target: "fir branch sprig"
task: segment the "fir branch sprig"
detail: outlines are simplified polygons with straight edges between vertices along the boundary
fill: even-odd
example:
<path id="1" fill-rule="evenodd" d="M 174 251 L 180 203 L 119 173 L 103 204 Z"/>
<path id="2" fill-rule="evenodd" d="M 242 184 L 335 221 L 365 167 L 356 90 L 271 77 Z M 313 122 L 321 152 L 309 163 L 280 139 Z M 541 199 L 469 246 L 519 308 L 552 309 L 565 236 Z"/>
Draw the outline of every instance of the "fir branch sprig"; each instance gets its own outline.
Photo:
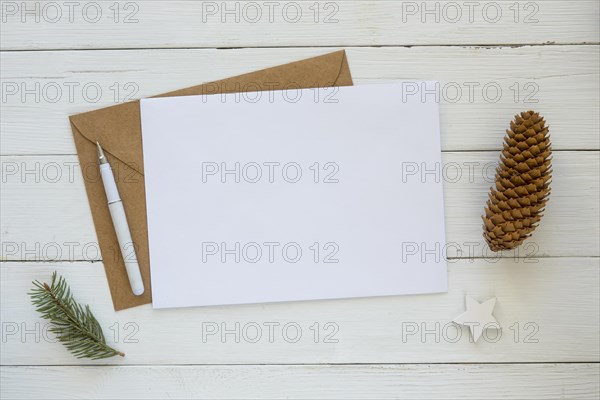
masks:
<path id="1" fill-rule="evenodd" d="M 69 351 L 78 358 L 89 358 L 94 360 L 112 357 L 118 355 L 124 357 L 124 353 L 118 351 L 107 345 L 100 325 L 86 304 L 85 308 L 76 302 L 64 278 L 57 275 L 56 270 L 52 276 L 52 281 L 50 285 L 37 281 L 31 282 L 36 286 L 29 294 L 33 304 L 44 319 L 49 320 L 51 324 L 49 331 L 56 334 L 59 341 L 65 345 Z"/>

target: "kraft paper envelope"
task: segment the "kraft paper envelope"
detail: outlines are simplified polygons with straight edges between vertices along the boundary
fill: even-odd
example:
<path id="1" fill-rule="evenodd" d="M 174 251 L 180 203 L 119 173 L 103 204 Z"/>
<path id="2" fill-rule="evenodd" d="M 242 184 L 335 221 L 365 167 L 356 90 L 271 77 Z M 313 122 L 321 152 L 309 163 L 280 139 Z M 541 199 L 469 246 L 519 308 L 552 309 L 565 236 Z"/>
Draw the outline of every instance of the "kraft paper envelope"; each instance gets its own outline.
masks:
<path id="1" fill-rule="evenodd" d="M 121 310 L 152 302 L 146 212 L 142 142 L 139 100 L 72 116 L 70 120 L 101 252 L 115 310 Z M 345 52 L 339 51 L 312 58 L 164 94 L 156 97 L 179 96 L 258 91 L 294 88 L 305 88 L 339 86 L 352 86 L 352 80 Z M 114 171 L 117 184 L 125 209 L 146 291 L 142 296 L 135 296 L 131 291 L 122 257 L 115 234 L 97 164 L 96 140 L 102 145 Z"/>

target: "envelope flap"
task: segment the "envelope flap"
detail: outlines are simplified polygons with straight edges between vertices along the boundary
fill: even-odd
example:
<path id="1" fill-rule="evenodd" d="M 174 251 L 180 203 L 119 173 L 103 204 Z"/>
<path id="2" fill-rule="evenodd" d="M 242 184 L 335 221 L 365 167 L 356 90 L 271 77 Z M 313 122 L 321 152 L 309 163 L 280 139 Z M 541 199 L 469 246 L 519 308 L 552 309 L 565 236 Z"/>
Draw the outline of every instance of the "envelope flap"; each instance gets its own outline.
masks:
<path id="1" fill-rule="evenodd" d="M 321 56 L 261 70 L 218 81 L 195 86 L 156 96 L 160 97 L 210 94 L 323 87 L 352 85 L 346 58 L 345 51 L 341 50 Z M 84 137 L 92 143 L 99 142 L 107 153 L 115 157 L 136 171 L 143 175 L 143 158 L 139 100 L 76 115 L 70 117 L 71 122 Z"/>
<path id="2" fill-rule="evenodd" d="M 221 80 L 187 88 L 180 90 L 163 94 L 155 97 L 163 97 L 228 93 L 308 88 L 339 86 L 351 86 L 352 82 L 345 51 L 342 50 L 320 56 L 279 66 L 265 69 Z"/>
<path id="3" fill-rule="evenodd" d="M 140 114 L 139 101 L 134 101 L 89 112 L 72 116 L 70 118 L 71 123 L 75 126 L 80 134 L 93 143 L 98 141 L 106 152 L 117 158 L 139 173 L 143 175 L 143 156 L 140 150 L 142 145 L 141 141 Z"/>

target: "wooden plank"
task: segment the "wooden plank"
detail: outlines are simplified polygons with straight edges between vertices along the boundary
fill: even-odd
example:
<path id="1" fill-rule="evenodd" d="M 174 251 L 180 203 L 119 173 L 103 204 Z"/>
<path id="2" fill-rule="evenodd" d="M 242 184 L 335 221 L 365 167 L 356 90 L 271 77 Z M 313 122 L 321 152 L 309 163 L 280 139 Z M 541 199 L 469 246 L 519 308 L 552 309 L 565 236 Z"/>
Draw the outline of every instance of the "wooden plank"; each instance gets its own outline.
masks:
<path id="1" fill-rule="evenodd" d="M 54 270 L 66 277 L 78 301 L 90 305 L 104 329 L 108 342 L 125 353 L 126 357 L 94 362 L 101 364 L 282 364 L 333 363 L 578 362 L 597 362 L 600 356 L 598 334 L 600 313 L 598 284 L 600 273 L 599 258 L 551 258 L 532 264 L 506 258 L 492 264 L 483 260 L 463 260 L 449 264 L 449 292 L 444 294 L 250 305 L 163 310 L 154 310 L 148 305 L 118 312 L 113 311 L 102 263 L 17 263 L 5 262 L 0 264 L 3 339 L 1 345 L 1 365 L 34 365 L 93 364 L 73 358 L 48 332 L 45 321 L 40 320 L 30 303 L 27 293 L 34 279 L 47 281 Z M 478 343 L 472 343 L 467 328 L 459 328 L 450 321 L 464 310 L 465 294 L 482 301 L 495 296 L 498 300 L 494 313 L 503 330 L 488 330 Z"/>
<path id="2" fill-rule="evenodd" d="M 422 165 L 413 159 L 406 162 L 406 179 L 428 180 L 435 179 L 444 181 L 447 243 L 440 244 L 439 251 L 451 257 L 474 258 L 521 257 L 533 261 L 542 257 L 559 256 L 599 256 L 600 227 L 593 221 L 598 221 L 600 213 L 597 200 L 600 192 L 600 154 L 596 152 L 557 152 L 554 157 L 553 193 L 540 227 L 523 246 L 513 251 L 491 253 L 482 237 L 481 216 L 489 188 L 493 183 L 495 169 L 498 159 L 498 152 L 443 153 L 443 166 Z M 79 166 L 77 156 L 0 156 L 2 177 L 0 229 L 2 233 L 0 256 L 5 260 L 52 261 L 101 260 L 100 254 Z M 88 170 L 90 179 L 100 179 L 92 174 L 95 169 L 93 164 Z"/>
<path id="3" fill-rule="evenodd" d="M 542 113 L 550 123 L 554 150 L 600 149 L 600 78 L 597 72 L 600 67 L 600 46 L 546 46 L 542 47 L 498 48 L 467 47 L 351 48 L 347 50 L 352 73 L 357 84 L 400 80 L 439 80 L 441 85 L 429 95 L 425 89 L 406 85 L 406 96 L 439 96 L 441 107 L 442 145 L 445 151 L 478 150 L 496 150 L 500 147 L 503 134 L 514 114 L 532 108 Z M 0 151 L 1 155 L 46 154 L 76 154 L 67 116 L 73 114 L 111 105 L 128 99 L 142 97 L 329 52 L 325 49 L 297 48 L 291 49 L 174 50 L 26 52 L 2 53 L 2 109 Z"/>
<path id="4" fill-rule="evenodd" d="M 564 398 L 575 399 L 598 399 L 600 365 L 589 364 L 443 365 L 340 365 L 332 366 L 310 365 L 270 366 L 136 366 L 105 368 L 101 367 L 0 367 L 2 399 L 48 399 L 87 398 L 117 399 L 130 398 L 160 399 L 169 398 L 252 399 L 279 399 L 283 397 L 290 399 L 325 398 L 330 399 L 480 399 L 484 398 L 503 399 L 523 398 L 532 399 Z"/>
<path id="5" fill-rule="evenodd" d="M 510 0 L 467 2 L 443 0 L 434 2 L 355 0 L 320 1 L 306 0 L 271 2 L 209 1 L 197 2 L 179 0 L 165 4 L 151 1 L 115 2 L 84 2 L 69 6 L 63 2 L 41 1 L 3 1 L 3 23 L 1 48 L 5 50 L 50 49 L 215 47 L 330 46 L 361 45 L 414 45 L 583 43 L 598 42 L 598 2 L 594 0 L 517 2 Z"/>

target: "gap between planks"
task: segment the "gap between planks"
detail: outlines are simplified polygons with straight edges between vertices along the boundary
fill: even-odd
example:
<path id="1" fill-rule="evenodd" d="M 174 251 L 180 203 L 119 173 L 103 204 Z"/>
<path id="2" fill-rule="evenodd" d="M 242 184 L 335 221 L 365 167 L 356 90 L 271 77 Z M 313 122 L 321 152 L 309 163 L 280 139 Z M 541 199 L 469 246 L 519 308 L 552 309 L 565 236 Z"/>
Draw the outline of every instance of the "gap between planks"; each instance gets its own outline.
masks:
<path id="1" fill-rule="evenodd" d="M 330 49 L 361 48 L 406 48 L 429 47 L 447 47 L 496 49 L 507 48 L 541 47 L 548 46 L 593 46 L 600 45 L 600 42 L 581 42 L 563 43 L 548 42 L 544 43 L 536 43 L 502 44 L 498 43 L 492 44 L 479 43 L 449 44 L 416 44 L 394 45 L 319 45 L 265 46 L 250 46 L 212 47 L 206 46 L 156 47 L 148 47 L 96 48 L 92 47 L 88 48 L 60 48 L 38 49 L 0 49 L 0 53 L 37 52 L 55 52 L 78 51 L 119 51 L 154 50 L 224 50 L 265 49 L 319 49 L 317 48 Z"/>

